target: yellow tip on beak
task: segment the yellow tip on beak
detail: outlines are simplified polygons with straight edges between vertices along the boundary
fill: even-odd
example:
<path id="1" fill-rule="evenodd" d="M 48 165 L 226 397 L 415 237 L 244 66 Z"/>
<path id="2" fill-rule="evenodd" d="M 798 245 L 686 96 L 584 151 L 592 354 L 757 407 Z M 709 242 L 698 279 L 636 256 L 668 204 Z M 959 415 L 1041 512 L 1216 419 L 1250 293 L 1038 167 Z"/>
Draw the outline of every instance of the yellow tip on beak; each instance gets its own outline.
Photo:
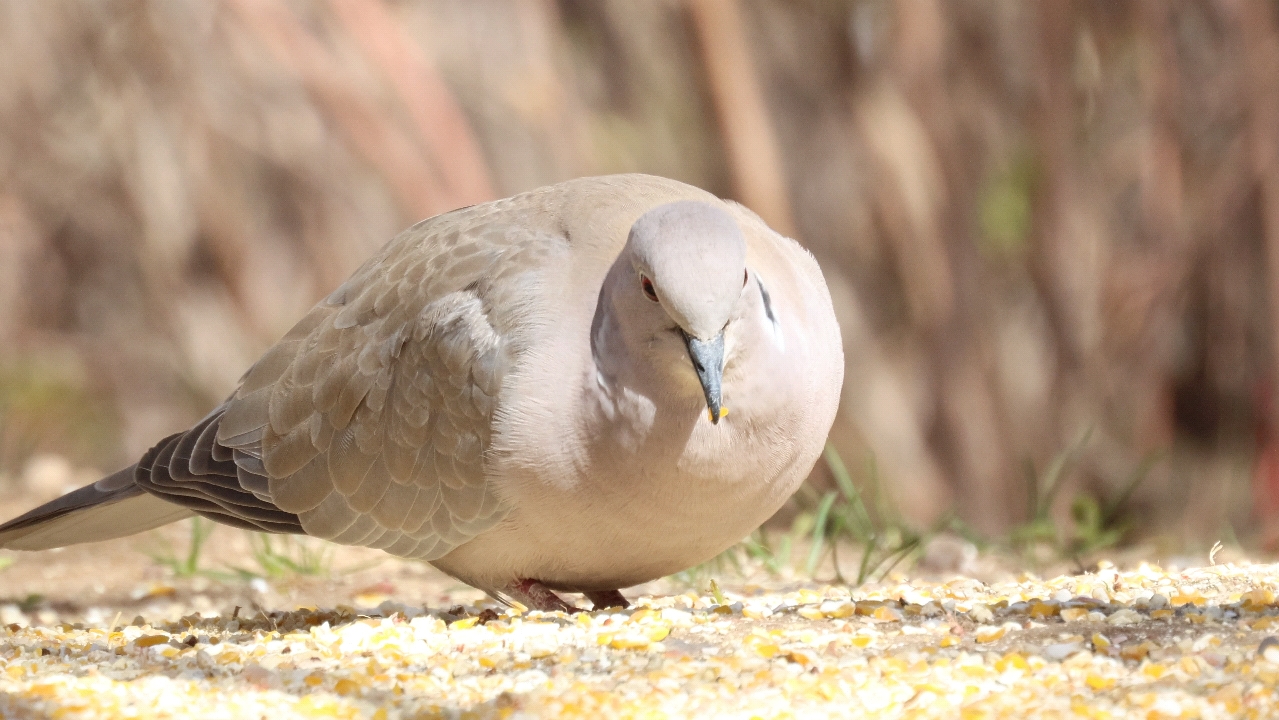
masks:
<path id="1" fill-rule="evenodd" d="M 719 419 L 723 419 L 725 417 L 729 414 L 729 409 L 726 407 L 721 407 L 720 410 Z M 708 408 L 708 418 L 713 422 L 717 421 L 712 411 Z"/>

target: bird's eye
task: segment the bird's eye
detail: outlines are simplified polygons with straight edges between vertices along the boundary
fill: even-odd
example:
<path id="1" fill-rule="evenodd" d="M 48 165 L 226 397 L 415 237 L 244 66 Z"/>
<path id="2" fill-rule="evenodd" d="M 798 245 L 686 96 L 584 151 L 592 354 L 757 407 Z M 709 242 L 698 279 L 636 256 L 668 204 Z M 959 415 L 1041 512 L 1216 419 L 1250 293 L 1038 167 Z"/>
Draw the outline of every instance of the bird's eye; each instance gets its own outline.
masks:
<path id="1" fill-rule="evenodd" d="M 650 300 L 654 302 L 660 302 L 652 282 L 647 276 L 640 274 L 640 283 L 645 296 Z"/>
<path id="2" fill-rule="evenodd" d="M 749 270 L 744 270 L 743 281 L 743 287 L 745 287 L 748 281 L 749 274 Z"/>

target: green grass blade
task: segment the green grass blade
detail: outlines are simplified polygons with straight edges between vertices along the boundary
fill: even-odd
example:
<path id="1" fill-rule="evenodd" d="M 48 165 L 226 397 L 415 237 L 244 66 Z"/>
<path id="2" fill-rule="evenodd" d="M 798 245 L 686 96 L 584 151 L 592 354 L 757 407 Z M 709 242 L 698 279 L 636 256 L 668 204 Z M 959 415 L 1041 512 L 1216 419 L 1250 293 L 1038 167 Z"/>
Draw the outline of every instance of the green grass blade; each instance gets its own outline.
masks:
<path id="1" fill-rule="evenodd" d="M 858 542 L 866 542 L 874 533 L 874 524 L 866 506 L 838 452 L 831 444 L 827 443 L 823 453 L 823 457 L 831 471 L 837 485 L 847 500 L 847 509 L 842 513 L 847 519 L 849 528 Z"/>
<path id="2" fill-rule="evenodd" d="M 1164 451 L 1156 450 L 1146 454 L 1138 465 L 1129 476 L 1119 494 L 1115 496 L 1113 500 L 1107 503 L 1103 509 L 1101 523 L 1102 527 L 1109 527 L 1113 524 L 1122 508 L 1131 497 L 1135 490 L 1148 476 L 1151 470 L 1168 454 Z"/>
<path id="3" fill-rule="evenodd" d="M 1066 471 L 1074 462 L 1091 437 L 1093 429 L 1090 425 L 1070 447 L 1055 458 L 1044 474 L 1042 496 L 1035 517 L 1039 520 L 1047 519 L 1056 494 L 1062 485 L 1062 480 L 1066 475 Z"/>
<path id="4" fill-rule="evenodd" d="M 806 564 L 806 574 L 810 577 L 814 575 L 828 539 L 826 534 L 827 524 L 831 510 L 838 496 L 834 491 L 829 491 L 823 498 L 816 512 L 812 534 L 812 543 Z"/>
<path id="5" fill-rule="evenodd" d="M 1027 489 L 1027 517 L 1032 518 L 1038 517 L 1039 511 L 1039 495 L 1040 483 L 1033 459 L 1027 458 L 1023 464 L 1023 471 Z"/>
<path id="6" fill-rule="evenodd" d="M 857 579 L 857 585 L 859 586 L 865 583 L 872 571 L 871 560 L 876 547 L 873 541 L 864 544 L 862 555 L 859 564 Z"/>

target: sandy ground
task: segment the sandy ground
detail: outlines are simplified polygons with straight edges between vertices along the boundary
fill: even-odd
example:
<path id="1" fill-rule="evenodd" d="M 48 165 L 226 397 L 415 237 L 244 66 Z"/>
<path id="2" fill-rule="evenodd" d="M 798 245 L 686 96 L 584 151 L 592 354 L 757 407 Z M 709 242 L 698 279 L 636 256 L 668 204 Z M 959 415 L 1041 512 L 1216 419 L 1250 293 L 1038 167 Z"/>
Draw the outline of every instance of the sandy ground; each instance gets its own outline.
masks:
<path id="1" fill-rule="evenodd" d="M 12 562 L 0 572 L 0 713 L 5 717 L 761 717 L 1265 717 L 1279 715 L 1279 645 L 1268 653 L 1259 646 L 1279 625 L 1279 567 L 1242 560 L 1176 571 L 1134 562 L 1045 578 L 988 571 L 974 577 L 896 578 L 858 588 L 720 576 L 719 596 L 668 580 L 625 592 L 637 606 L 569 615 L 520 612 L 504 608 L 425 565 L 358 548 L 330 548 L 324 574 L 249 578 L 232 569 L 259 570 L 247 534 L 220 527 L 210 536 L 199 575 L 179 577 L 147 554 L 185 552 L 189 528 L 184 524 L 134 538 L 39 553 L 4 553 Z M 29 498 L 0 501 L 0 513 L 7 517 L 30 506 Z"/>

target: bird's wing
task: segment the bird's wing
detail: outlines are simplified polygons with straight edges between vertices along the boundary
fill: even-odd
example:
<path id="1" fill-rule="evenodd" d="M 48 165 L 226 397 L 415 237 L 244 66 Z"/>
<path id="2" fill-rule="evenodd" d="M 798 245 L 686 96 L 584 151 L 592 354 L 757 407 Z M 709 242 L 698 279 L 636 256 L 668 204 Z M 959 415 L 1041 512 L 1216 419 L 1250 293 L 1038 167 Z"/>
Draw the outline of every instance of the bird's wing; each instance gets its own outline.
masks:
<path id="1" fill-rule="evenodd" d="M 222 521 L 267 530 L 301 532 L 342 543 L 379 547 L 402 556 L 435 559 L 501 520 L 508 509 L 485 476 L 484 461 L 505 378 L 526 348 L 529 298 L 535 296 L 540 272 L 567 243 L 562 234 L 540 228 L 537 214 L 514 204 L 538 205 L 535 195 L 457 211 L 425 221 L 402 234 L 315 308 L 247 372 L 234 396 L 196 427 L 157 446 L 139 465 L 138 482 L 145 490 Z"/>

